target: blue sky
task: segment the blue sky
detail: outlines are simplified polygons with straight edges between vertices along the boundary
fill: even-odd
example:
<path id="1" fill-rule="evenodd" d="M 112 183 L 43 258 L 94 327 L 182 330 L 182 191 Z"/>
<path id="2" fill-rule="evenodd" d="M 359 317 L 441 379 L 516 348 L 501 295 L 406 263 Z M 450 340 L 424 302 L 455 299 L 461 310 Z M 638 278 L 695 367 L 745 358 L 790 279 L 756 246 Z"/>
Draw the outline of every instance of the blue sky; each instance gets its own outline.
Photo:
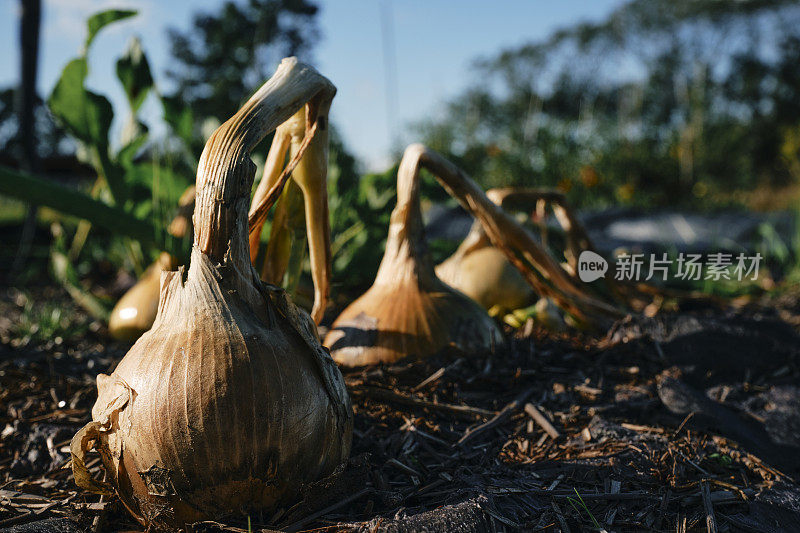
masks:
<path id="1" fill-rule="evenodd" d="M 470 62 L 479 57 L 490 57 L 502 49 L 543 38 L 556 29 L 582 20 L 601 20 L 623 0 L 561 0 L 555 3 L 542 0 L 322 0 L 319 21 L 322 36 L 314 52 L 315 66 L 339 88 L 331 113 L 349 148 L 368 169 L 381 170 L 390 160 L 393 136 L 403 143 L 413 141 L 407 126 L 436 112 L 437 105 L 477 80 L 470 74 Z M 114 63 L 132 36 L 140 36 L 158 83 L 167 83 L 163 74 L 170 60 L 166 27 L 188 28 L 194 11 L 214 11 L 223 2 L 214 0 L 43 0 L 43 16 L 40 49 L 39 90 L 44 96 L 50 92 L 64 64 L 78 52 L 85 35 L 85 18 L 98 10 L 119 7 L 139 9 L 139 16 L 106 29 L 96 40 L 91 53 L 89 87 L 108 96 L 120 112 L 125 109 L 123 94 L 114 74 Z M 19 0 L 1 0 L 0 9 L 0 88 L 17 83 L 19 69 L 18 34 Z M 381 19 L 381 6 L 391 13 L 397 69 L 395 128 L 388 117 Z M 143 107 L 144 119 L 155 136 L 165 131 L 159 123 L 160 107 L 152 96 Z M 115 134 L 122 127 L 117 120 Z"/>

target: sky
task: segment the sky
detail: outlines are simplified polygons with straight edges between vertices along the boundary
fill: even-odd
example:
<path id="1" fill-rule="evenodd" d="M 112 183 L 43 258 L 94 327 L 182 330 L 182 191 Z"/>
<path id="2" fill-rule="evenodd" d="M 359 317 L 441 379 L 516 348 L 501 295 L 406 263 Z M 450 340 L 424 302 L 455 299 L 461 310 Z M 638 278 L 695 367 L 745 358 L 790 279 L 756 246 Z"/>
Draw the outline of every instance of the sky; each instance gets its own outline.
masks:
<path id="1" fill-rule="evenodd" d="M 340 131 L 349 150 L 355 154 L 366 170 L 384 170 L 391 162 L 393 147 L 415 141 L 411 124 L 436 114 L 442 103 L 478 81 L 469 68 L 475 59 L 492 57 L 501 50 L 546 38 L 552 31 L 582 21 L 601 21 L 624 0 L 491 0 L 320 0 L 319 26 L 322 35 L 313 53 L 314 65 L 339 88 L 331 112 L 333 122 Z M 114 72 L 114 64 L 133 35 L 141 38 L 157 83 L 169 90 L 164 74 L 170 60 L 166 28 L 188 29 L 195 11 L 217 11 L 223 0 L 43 0 L 38 87 L 41 95 L 49 95 L 64 65 L 79 52 L 85 36 L 85 19 L 94 12 L 114 7 L 138 9 L 138 16 L 104 29 L 95 41 L 90 56 L 90 73 L 87 84 L 92 90 L 106 95 L 113 103 L 118 116 L 125 117 L 125 98 Z M 0 0 L 0 87 L 18 84 L 19 70 L 18 28 L 20 0 Z M 155 138 L 164 132 L 159 102 L 151 95 L 141 112 Z M 384 58 L 387 51 L 383 30 L 388 27 L 393 43 L 387 50 L 395 59 L 396 69 L 387 75 Z M 112 139 L 117 138 L 123 123 L 120 117 L 112 127 Z"/>

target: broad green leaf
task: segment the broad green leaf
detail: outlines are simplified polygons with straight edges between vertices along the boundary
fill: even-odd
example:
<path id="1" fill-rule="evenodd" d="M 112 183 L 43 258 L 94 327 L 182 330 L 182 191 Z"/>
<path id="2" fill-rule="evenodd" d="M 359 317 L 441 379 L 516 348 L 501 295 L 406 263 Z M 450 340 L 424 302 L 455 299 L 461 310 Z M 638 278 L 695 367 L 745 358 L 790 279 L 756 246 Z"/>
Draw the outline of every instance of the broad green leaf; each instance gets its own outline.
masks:
<path id="1" fill-rule="evenodd" d="M 99 12 L 91 16 L 87 21 L 87 36 L 84 47 L 84 53 L 87 52 L 97 34 L 102 28 L 111 23 L 129 18 L 137 14 L 137 10 L 127 10 L 112 9 Z"/>
<path id="2" fill-rule="evenodd" d="M 147 58 L 142 49 L 140 41 L 136 38 L 132 38 L 125 53 L 116 63 L 116 73 L 124 88 L 130 107 L 134 113 L 138 110 L 146 98 L 153 85 L 153 80 Z"/>
<path id="3" fill-rule="evenodd" d="M 18 199 L 32 204 L 51 208 L 64 214 L 81 218 L 116 235 L 123 235 L 147 244 L 154 244 L 165 249 L 164 231 L 156 228 L 150 221 L 138 219 L 120 208 L 111 206 L 73 189 L 59 184 L 55 182 L 12 169 L 0 165 L 0 194 Z"/>
<path id="4" fill-rule="evenodd" d="M 68 63 L 48 100 L 48 105 L 54 116 L 71 135 L 86 145 L 94 166 L 107 181 L 116 203 L 122 205 L 126 197 L 124 171 L 109 158 L 109 148 L 108 134 L 113 117 L 113 109 L 110 103 L 105 97 L 85 89 L 84 82 L 88 72 L 86 59 L 82 57 L 73 60 Z"/>
<path id="5" fill-rule="evenodd" d="M 107 150 L 108 144 L 108 133 L 113 117 L 113 110 L 111 104 L 106 98 L 85 89 L 84 82 L 88 72 L 88 68 L 85 58 L 78 58 L 69 62 L 64 69 L 61 76 L 48 100 L 48 106 L 55 117 L 75 138 L 101 150 Z"/>

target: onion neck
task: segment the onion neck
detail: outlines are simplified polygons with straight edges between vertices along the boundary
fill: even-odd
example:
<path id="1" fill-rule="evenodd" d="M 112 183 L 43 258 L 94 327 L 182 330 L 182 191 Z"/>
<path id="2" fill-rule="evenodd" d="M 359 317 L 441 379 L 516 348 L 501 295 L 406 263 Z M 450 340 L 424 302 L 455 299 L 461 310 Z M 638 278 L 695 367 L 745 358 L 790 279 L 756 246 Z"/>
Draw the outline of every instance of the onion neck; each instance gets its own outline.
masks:
<path id="1" fill-rule="evenodd" d="M 248 206 L 256 167 L 250 158 L 250 151 L 265 135 L 274 130 L 314 97 L 323 97 L 335 91 L 332 84 L 312 68 L 300 63 L 293 57 L 282 61 L 273 77 L 264 84 L 236 114 L 218 128 L 207 141 L 198 166 L 197 178 L 196 205 L 193 219 L 195 231 L 194 238 L 195 248 L 216 263 L 231 263 L 236 271 L 257 277 L 250 262 L 248 235 Z"/>
<path id="2" fill-rule="evenodd" d="M 397 284 L 401 282 L 415 282 L 423 286 L 430 287 L 438 282 L 425 238 L 419 195 L 419 177 L 421 153 L 411 152 L 407 150 L 403 157 L 399 166 L 397 180 L 397 203 L 391 215 L 385 252 L 375 280 L 375 284 Z"/>
<path id="3" fill-rule="evenodd" d="M 275 132 L 272 143 L 265 162 L 262 177 L 253 195 L 250 211 L 248 216 L 255 215 L 255 207 L 264 202 L 270 190 L 277 182 L 280 177 L 286 154 L 291 140 L 284 127 L 279 127 Z M 266 217 L 249 221 L 250 260 L 255 264 L 258 255 L 262 230 L 266 221 Z M 272 282 L 271 278 L 266 278 L 267 281 Z"/>

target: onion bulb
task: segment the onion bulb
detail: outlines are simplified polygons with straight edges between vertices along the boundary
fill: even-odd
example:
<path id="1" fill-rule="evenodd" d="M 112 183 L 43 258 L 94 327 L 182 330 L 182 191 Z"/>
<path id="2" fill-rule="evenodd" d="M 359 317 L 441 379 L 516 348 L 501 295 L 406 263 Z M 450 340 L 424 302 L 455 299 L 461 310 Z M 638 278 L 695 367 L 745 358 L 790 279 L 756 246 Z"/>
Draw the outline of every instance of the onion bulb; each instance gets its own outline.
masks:
<path id="1" fill-rule="evenodd" d="M 534 291 L 519 271 L 509 261 L 504 252 L 493 246 L 480 223 L 475 221 L 467 236 L 452 255 L 436 267 L 436 273 L 442 280 L 468 295 L 487 309 L 513 310 L 527 306 L 534 297 Z M 586 233 L 561 192 L 548 189 L 505 188 L 487 190 L 486 197 L 506 211 L 517 210 L 534 213 L 541 230 L 540 239 L 543 246 L 547 246 L 548 234 L 546 222 L 546 205 L 550 206 L 566 236 L 566 248 L 563 253 L 567 261 L 567 272 L 574 276 L 577 271 L 577 260 L 581 250 L 593 248 Z"/>
<path id="2" fill-rule="evenodd" d="M 413 144 L 405 153 L 399 166 L 397 182 L 397 204 L 392 213 L 385 251 L 374 283 L 368 291 L 347 307 L 333 323 L 325 341 L 337 363 L 346 366 L 358 366 L 393 362 L 407 356 L 422 358 L 432 355 L 449 346 L 464 352 L 486 351 L 502 340 L 502 333 L 496 324 L 476 302 L 441 281 L 436 275 L 425 239 L 419 197 L 420 153 Z"/>
<path id="3" fill-rule="evenodd" d="M 526 306 L 534 296 L 532 289 L 516 268 L 509 263 L 504 253 L 491 245 L 479 222 L 475 222 L 464 240 L 450 257 L 435 267 L 435 271 L 438 277 L 447 284 L 461 291 L 486 309 L 498 308 L 512 310 Z"/>
<path id="4" fill-rule="evenodd" d="M 461 206 L 476 218 L 492 245 L 504 253 L 508 261 L 516 268 L 539 297 L 548 298 L 580 323 L 604 326 L 624 315 L 615 306 L 588 293 L 575 278 L 557 263 L 528 230 L 488 197 L 486 193 L 458 167 L 437 153 L 420 144 L 414 144 L 407 148 L 403 158 L 407 168 L 417 172 L 421 166 L 430 171 L 451 196 L 457 199 Z M 368 322 L 376 315 L 367 313 L 359 314 L 354 302 L 337 321 L 340 327 L 326 337 L 325 344 L 330 347 L 337 362 L 355 358 L 338 350 L 347 347 L 351 354 L 374 344 L 373 337 L 358 333 L 362 331 L 370 331 Z M 401 302 L 391 300 L 383 304 L 389 309 L 400 306 Z M 398 199 L 401 198 L 402 175 L 398 173 Z M 398 200 L 397 223 L 401 224 L 400 204 Z M 388 268 L 387 278 L 392 276 L 392 268 Z M 394 212 L 391 226 L 396 225 Z M 388 242 L 392 242 L 392 228 Z M 348 321 L 346 328 L 343 319 Z"/>
<path id="5" fill-rule="evenodd" d="M 71 444 L 73 473 L 79 486 L 105 494 L 115 489 L 124 504 L 141 523 L 152 528 L 181 528 L 192 522 L 252 510 L 273 511 L 296 500 L 304 486 L 332 473 L 348 457 L 352 430 L 352 410 L 340 371 L 320 343 L 311 317 L 292 303 L 282 289 L 261 282 L 249 259 L 247 213 L 255 167 L 248 155 L 253 146 L 307 102 L 308 115 L 313 122 L 318 108 L 328 104 L 336 89 L 316 71 L 292 58 L 283 60 L 274 76 L 230 119 L 216 130 L 207 142 L 198 166 L 193 249 L 187 277 L 182 270 L 162 274 L 158 313 L 152 329 L 142 335 L 111 375 L 98 375 L 98 399 L 92 410 L 92 420 L 75 435 Z M 95 480 L 86 467 L 86 452 L 98 450 L 111 483 Z"/>
<path id="6" fill-rule="evenodd" d="M 178 266 L 178 259 L 163 251 L 157 260 L 146 269 L 136 284 L 128 290 L 116 304 L 109 318 L 108 330 L 112 337 L 119 340 L 132 341 L 151 328 L 157 313 L 161 272 L 165 270 L 172 270 Z M 180 196 L 178 213 L 169 226 L 168 231 L 173 237 L 182 238 L 190 231 L 191 225 L 190 219 L 194 206 L 195 189 L 192 185 Z"/>

